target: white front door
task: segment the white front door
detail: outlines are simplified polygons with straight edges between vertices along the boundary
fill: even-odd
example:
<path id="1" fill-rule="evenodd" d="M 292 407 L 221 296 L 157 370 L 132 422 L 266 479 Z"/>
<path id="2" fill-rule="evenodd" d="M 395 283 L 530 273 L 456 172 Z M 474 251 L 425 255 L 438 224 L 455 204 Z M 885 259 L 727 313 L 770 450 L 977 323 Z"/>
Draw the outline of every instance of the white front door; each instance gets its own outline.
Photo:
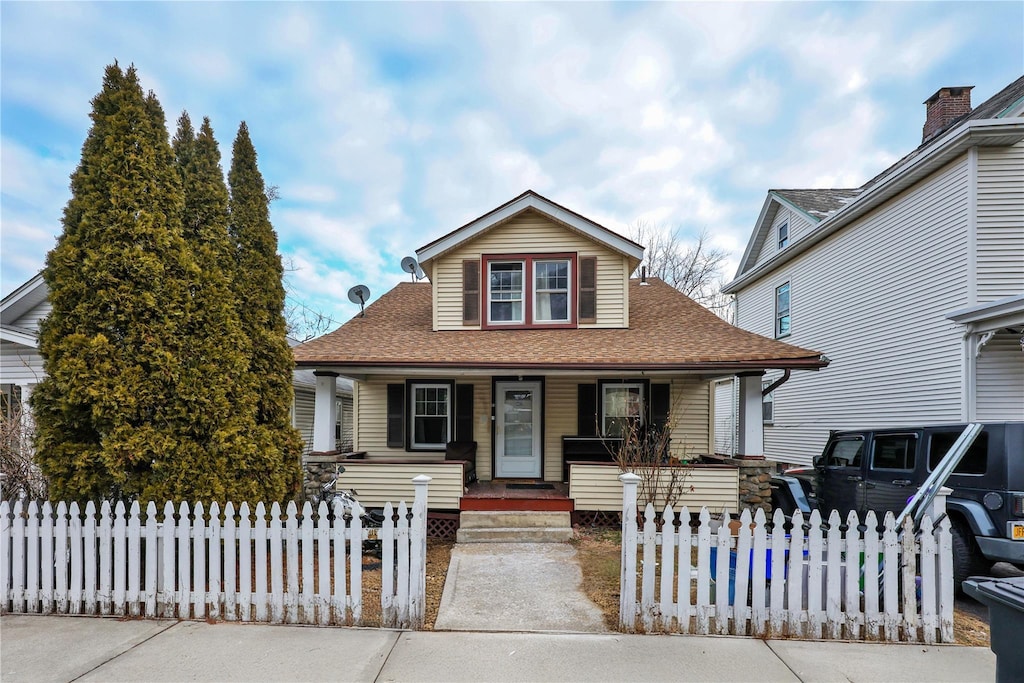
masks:
<path id="1" fill-rule="evenodd" d="M 497 382 L 495 386 L 495 440 L 496 478 L 541 478 L 541 384 L 537 382 Z"/>

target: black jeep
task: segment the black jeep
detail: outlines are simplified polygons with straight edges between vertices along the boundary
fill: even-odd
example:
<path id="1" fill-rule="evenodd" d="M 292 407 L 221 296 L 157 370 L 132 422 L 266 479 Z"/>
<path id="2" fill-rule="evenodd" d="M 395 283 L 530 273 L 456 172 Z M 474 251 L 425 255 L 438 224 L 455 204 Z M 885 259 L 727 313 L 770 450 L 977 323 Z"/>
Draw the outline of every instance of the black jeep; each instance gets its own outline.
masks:
<path id="1" fill-rule="evenodd" d="M 888 510 L 898 514 L 968 425 L 946 425 L 923 427 L 869 429 L 832 432 L 821 456 L 815 458 L 813 468 L 791 470 L 772 479 L 773 504 L 788 514 L 799 508 L 806 513 L 816 507 L 825 515 L 835 508 L 844 516 L 853 509 L 862 516 L 871 509 L 880 517 Z M 1008 561 L 1024 569 L 1024 422 L 987 423 L 945 485 L 954 490 L 947 500 L 947 513 L 951 521 L 955 585 L 958 591 L 965 577 L 988 574 L 994 561 Z"/>

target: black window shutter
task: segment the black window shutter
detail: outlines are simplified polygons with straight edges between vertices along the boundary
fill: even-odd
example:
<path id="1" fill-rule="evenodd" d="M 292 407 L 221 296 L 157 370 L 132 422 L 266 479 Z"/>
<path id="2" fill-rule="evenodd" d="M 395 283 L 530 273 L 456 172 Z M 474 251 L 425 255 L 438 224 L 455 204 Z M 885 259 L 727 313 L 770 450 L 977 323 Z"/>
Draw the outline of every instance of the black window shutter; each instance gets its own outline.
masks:
<path id="1" fill-rule="evenodd" d="M 597 436 L 597 386 L 594 384 L 578 384 L 578 420 L 577 435 L 582 436 Z"/>
<path id="2" fill-rule="evenodd" d="M 464 442 L 473 441 L 473 394 L 474 386 L 470 384 L 457 384 L 455 388 L 455 441 Z"/>
<path id="3" fill-rule="evenodd" d="M 650 409 L 651 419 L 653 426 L 659 429 L 664 428 L 668 422 L 670 413 L 670 384 L 650 384 Z"/>
<path id="4" fill-rule="evenodd" d="M 392 448 L 405 448 L 405 384 L 387 384 L 387 447 Z"/>

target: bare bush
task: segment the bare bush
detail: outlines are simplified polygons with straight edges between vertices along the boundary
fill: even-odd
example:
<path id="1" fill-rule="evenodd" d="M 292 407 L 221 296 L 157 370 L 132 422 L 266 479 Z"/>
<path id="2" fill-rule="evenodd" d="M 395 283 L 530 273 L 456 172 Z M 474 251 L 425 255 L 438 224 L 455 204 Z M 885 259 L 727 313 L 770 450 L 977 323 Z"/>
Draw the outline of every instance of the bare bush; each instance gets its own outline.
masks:
<path id="1" fill-rule="evenodd" d="M 17 404 L 13 405 L 4 405 L 0 425 L 0 489 L 3 499 L 13 499 L 23 497 L 31 499 L 46 499 L 48 492 L 48 482 L 33 460 L 32 442 L 34 435 L 34 426 L 30 415 Z"/>

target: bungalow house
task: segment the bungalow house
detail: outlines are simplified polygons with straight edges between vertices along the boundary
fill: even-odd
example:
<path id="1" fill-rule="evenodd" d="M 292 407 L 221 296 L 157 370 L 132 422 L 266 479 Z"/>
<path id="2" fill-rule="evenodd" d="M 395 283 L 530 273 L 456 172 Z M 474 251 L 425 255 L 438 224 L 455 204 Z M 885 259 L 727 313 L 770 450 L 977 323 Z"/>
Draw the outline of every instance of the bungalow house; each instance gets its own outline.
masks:
<path id="1" fill-rule="evenodd" d="M 37 336 L 40 323 L 50 311 L 47 287 L 40 272 L 0 301 L 0 400 L 5 415 L 8 409 L 26 407 L 32 388 L 44 377 L 43 360 L 39 353 Z M 312 439 L 313 408 L 315 380 L 311 372 L 297 369 L 292 373 L 295 396 L 292 411 L 293 424 L 300 432 L 305 442 L 304 455 L 309 453 Z M 339 383 L 335 399 L 337 403 L 334 438 L 339 449 L 351 446 L 351 416 L 352 394 L 350 384 Z"/>
<path id="2" fill-rule="evenodd" d="M 830 429 L 1024 419 L 1024 76 L 972 110 L 970 87 L 944 87 L 927 99 L 922 145 L 857 189 L 769 190 L 734 279 L 723 290 L 736 296 L 737 325 L 747 330 L 802 346 L 826 349 L 831 361 L 828 372 L 811 380 L 800 375 L 766 395 L 763 411 L 765 451 L 770 459 L 806 465 L 822 450 Z M 716 383 L 717 451 L 732 453 L 736 382 Z M 763 377 L 766 387 L 779 373 L 774 368 Z"/>
<path id="3" fill-rule="evenodd" d="M 738 375 L 741 387 L 739 455 L 762 456 L 761 377 L 768 371 L 818 370 L 828 364 L 821 354 L 735 328 L 662 281 L 629 278 L 643 258 L 643 247 L 596 223 L 529 190 L 523 194 L 418 249 L 416 255 L 428 281 L 400 283 L 337 330 L 294 348 L 296 362 L 318 377 L 313 455 L 334 458 L 331 405 L 337 377 L 349 378 L 354 383 L 353 444 L 362 460 L 346 460 L 343 485 L 357 487 L 362 502 L 373 506 L 411 494 L 410 476 L 431 475 L 431 509 L 489 509 L 477 492 L 518 487 L 553 489 L 578 510 L 616 510 L 622 507 L 618 468 L 608 466 L 627 425 L 670 429 L 669 457 L 692 462 L 712 451 L 710 379 Z M 689 503 L 737 507 L 737 470 L 719 465 L 692 474 Z"/>

